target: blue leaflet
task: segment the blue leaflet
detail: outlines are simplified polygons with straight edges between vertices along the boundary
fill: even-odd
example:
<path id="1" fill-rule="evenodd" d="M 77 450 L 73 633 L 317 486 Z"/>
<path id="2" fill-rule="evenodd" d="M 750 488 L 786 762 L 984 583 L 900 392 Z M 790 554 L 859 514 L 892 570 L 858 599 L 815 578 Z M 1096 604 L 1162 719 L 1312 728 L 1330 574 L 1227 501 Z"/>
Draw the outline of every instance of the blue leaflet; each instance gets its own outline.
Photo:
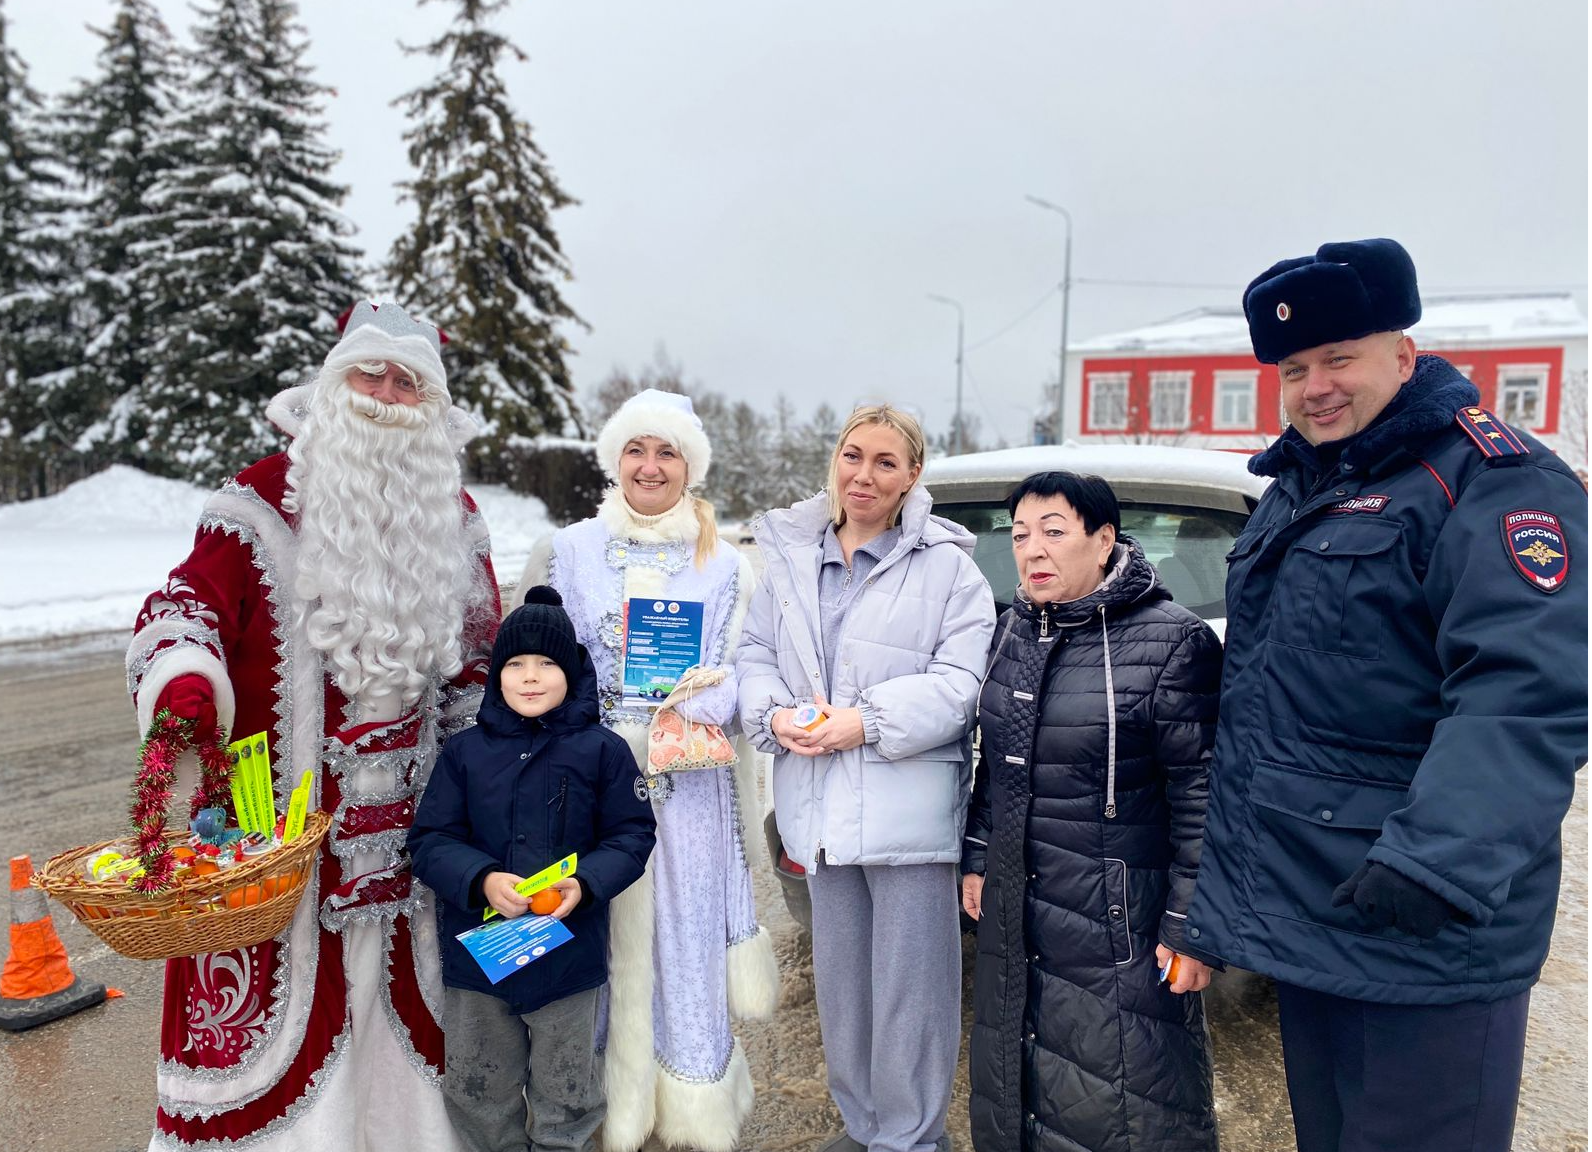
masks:
<path id="1" fill-rule="evenodd" d="M 457 935 L 458 939 L 494 984 L 572 938 L 572 933 L 562 922 L 549 916 L 525 915 L 507 920 L 500 919 Z"/>

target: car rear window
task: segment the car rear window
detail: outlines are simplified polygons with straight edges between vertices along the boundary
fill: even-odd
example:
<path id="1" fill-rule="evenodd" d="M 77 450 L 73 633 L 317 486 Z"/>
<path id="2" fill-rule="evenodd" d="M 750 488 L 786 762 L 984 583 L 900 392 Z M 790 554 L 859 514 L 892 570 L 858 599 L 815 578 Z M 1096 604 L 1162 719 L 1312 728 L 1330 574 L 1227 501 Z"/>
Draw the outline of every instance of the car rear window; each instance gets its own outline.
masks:
<path id="1" fill-rule="evenodd" d="M 1226 510 L 1167 505 L 1125 504 L 1121 508 L 1123 533 L 1137 540 L 1176 600 L 1206 619 L 1225 617 L 1225 559 L 1248 517 Z M 1016 591 L 1017 575 L 1010 540 L 1011 517 L 1003 503 L 949 503 L 935 505 L 934 512 L 969 529 L 977 538 L 974 557 L 1002 607 L 1009 605 Z"/>

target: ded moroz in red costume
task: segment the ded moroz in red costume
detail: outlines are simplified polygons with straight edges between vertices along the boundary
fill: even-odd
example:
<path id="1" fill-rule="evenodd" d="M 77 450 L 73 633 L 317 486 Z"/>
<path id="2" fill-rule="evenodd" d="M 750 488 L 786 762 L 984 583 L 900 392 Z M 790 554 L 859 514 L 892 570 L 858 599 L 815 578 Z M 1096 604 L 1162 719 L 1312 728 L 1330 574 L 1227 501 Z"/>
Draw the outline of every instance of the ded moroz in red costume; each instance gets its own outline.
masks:
<path id="1" fill-rule="evenodd" d="M 153 1149 L 209 1148 L 383 1150 L 456 1148 L 441 1097 L 440 975 L 432 894 L 411 877 L 401 848 L 443 736 L 473 721 L 499 610 L 482 517 L 458 484 L 456 452 L 475 427 L 448 399 L 437 333 L 391 305 L 359 305 L 315 383 L 279 394 L 267 415 L 296 441 L 291 450 L 256 462 L 210 498 L 201 517 L 193 550 L 142 608 L 128 657 L 129 684 L 146 727 L 165 686 L 194 673 L 209 682 L 224 731 L 269 732 L 278 810 L 308 770 L 314 805 L 334 818 L 317 867 L 287 931 L 255 947 L 168 961 Z M 423 400 L 407 413 L 349 398 L 349 370 L 377 360 L 414 370 Z M 444 494 L 430 511 L 414 509 L 428 491 Z"/>

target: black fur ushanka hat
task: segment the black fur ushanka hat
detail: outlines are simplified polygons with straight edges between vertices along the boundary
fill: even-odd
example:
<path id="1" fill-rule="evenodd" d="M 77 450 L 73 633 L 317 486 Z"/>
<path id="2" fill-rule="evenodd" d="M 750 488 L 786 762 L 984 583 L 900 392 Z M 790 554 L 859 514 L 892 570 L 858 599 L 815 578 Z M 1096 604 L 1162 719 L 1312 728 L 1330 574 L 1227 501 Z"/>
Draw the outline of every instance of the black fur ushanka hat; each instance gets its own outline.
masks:
<path id="1" fill-rule="evenodd" d="M 1414 264 L 1406 250 L 1394 240 L 1381 238 L 1321 245 L 1315 255 L 1280 261 L 1250 283 L 1244 294 L 1244 309 L 1256 358 L 1263 363 L 1276 363 L 1299 351 L 1335 341 L 1355 339 L 1377 332 L 1404 330 L 1420 320 L 1421 308 Z"/>

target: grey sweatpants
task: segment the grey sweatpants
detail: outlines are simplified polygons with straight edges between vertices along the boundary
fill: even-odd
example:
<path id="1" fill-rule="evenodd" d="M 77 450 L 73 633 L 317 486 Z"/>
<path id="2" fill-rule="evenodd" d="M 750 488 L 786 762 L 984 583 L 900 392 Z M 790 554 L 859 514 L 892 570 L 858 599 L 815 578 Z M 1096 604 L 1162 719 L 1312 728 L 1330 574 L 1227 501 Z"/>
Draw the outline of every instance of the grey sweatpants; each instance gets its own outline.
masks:
<path id="1" fill-rule="evenodd" d="M 593 1133 L 606 1115 L 600 1060 L 593 1049 L 598 989 L 577 993 L 525 1015 L 516 1014 L 504 1001 L 488 994 L 446 987 L 444 1009 L 446 1063 L 443 1089 L 447 1114 L 469 1152 L 544 1152 L 595 1152 Z"/>
<path id="2" fill-rule="evenodd" d="M 821 861 L 809 874 L 815 990 L 830 1090 L 850 1136 L 874 1152 L 932 1152 L 944 1129 L 960 1044 L 961 954 L 955 867 L 952 863 L 893 866 L 832 866 Z"/>

